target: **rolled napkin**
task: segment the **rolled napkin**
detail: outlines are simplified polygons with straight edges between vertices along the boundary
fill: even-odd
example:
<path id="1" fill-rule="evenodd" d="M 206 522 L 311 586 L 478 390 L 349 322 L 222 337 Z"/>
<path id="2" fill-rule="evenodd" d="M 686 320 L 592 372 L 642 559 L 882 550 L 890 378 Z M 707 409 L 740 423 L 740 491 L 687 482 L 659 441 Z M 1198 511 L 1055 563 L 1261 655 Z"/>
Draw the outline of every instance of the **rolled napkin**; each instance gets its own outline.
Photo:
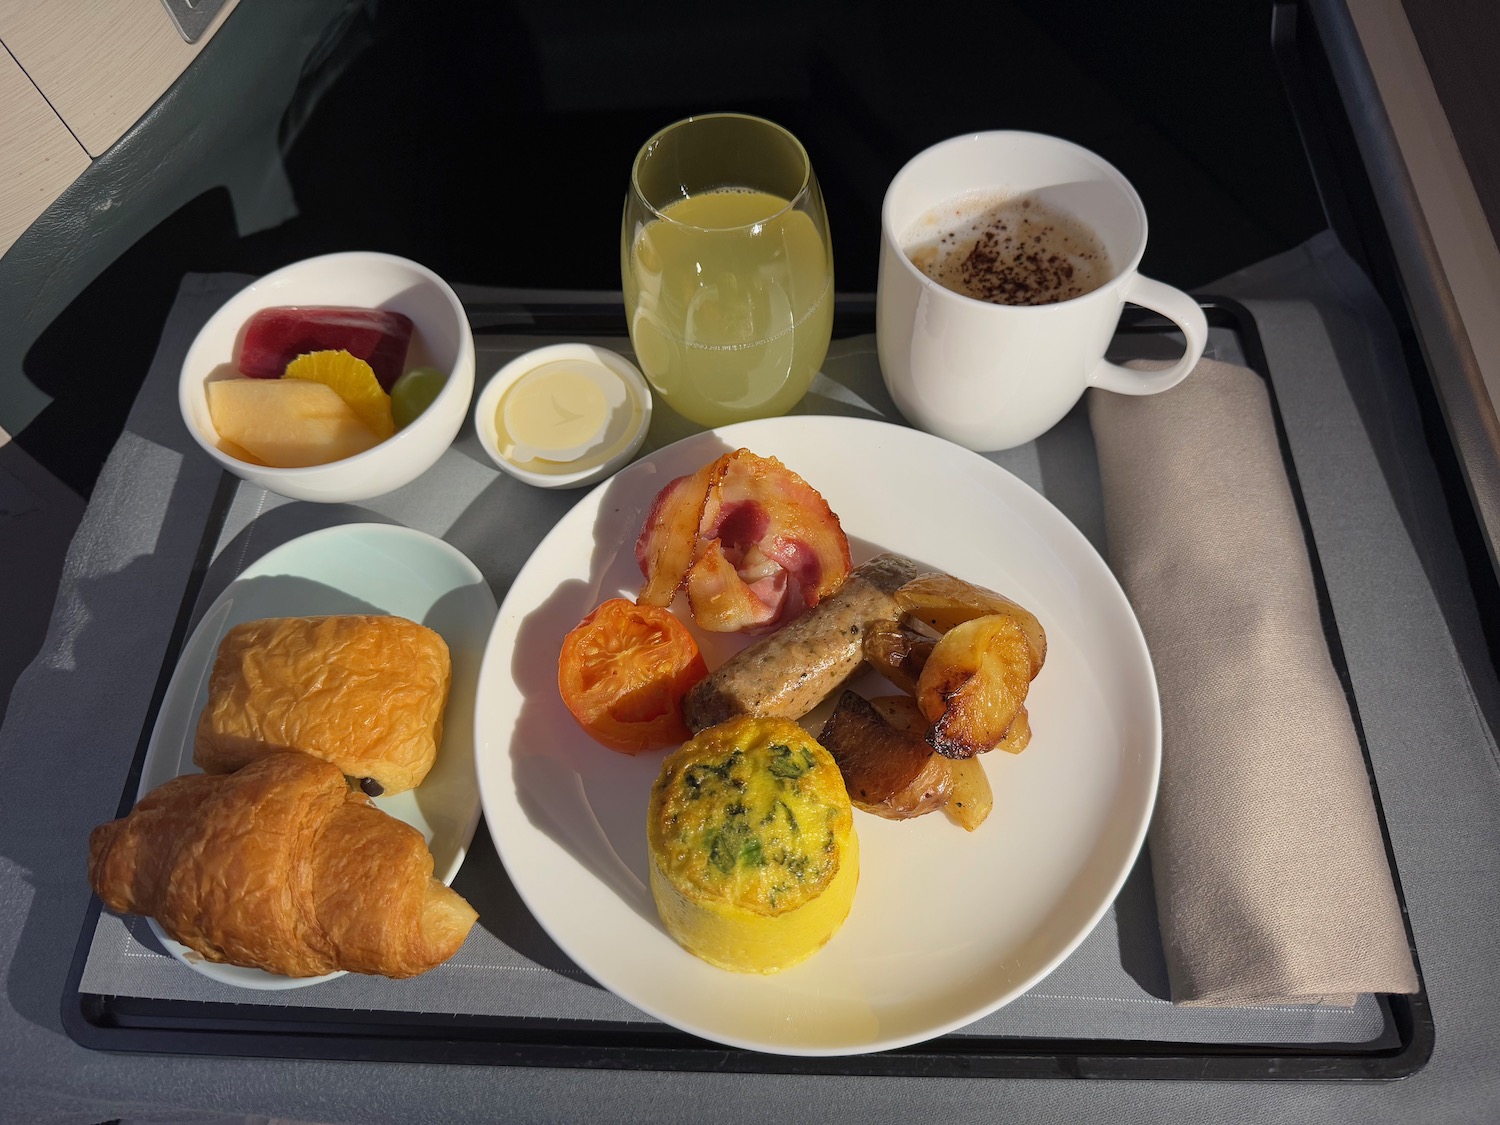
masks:
<path id="1" fill-rule="evenodd" d="M 1087 407 L 1098 451 L 1111 563 L 1136 611 L 1152 653 L 1162 701 L 1164 745 L 1161 785 L 1149 839 L 1159 918 L 1174 1003 L 1205 1006 L 1351 1002 L 1358 993 L 1414 993 L 1417 981 L 1356 731 L 1323 634 L 1306 545 L 1281 456 L 1265 384 L 1249 369 L 1205 359 L 1177 388 L 1142 398 L 1091 390 Z"/>

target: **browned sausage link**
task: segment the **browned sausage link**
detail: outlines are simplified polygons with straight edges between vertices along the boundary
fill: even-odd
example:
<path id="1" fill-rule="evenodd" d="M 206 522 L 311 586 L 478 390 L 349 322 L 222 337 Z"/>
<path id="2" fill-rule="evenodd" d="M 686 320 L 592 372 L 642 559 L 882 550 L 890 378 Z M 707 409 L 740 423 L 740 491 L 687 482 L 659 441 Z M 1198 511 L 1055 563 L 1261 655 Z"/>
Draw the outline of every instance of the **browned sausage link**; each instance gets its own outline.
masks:
<path id="1" fill-rule="evenodd" d="M 859 669 L 862 662 L 863 634 L 872 621 L 894 621 L 900 613 L 891 593 L 918 574 L 917 564 L 901 556 L 885 553 L 856 568 L 836 592 L 780 630 L 745 648 L 690 691 L 683 703 L 684 719 L 695 733 L 740 714 L 799 718 L 813 709 Z"/>

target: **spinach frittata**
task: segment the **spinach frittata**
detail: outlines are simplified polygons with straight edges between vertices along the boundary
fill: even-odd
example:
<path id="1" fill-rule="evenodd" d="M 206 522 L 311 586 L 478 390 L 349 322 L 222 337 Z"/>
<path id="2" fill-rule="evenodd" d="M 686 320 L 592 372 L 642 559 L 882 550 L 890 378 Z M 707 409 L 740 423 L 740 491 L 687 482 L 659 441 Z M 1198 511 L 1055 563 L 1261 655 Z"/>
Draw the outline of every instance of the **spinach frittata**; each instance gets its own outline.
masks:
<path id="1" fill-rule="evenodd" d="M 771 973 L 803 959 L 822 946 L 846 918 L 858 878 L 858 851 L 851 806 L 840 772 L 829 753 L 799 725 L 788 719 L 743 716 L 704 730 L 666 759 L 651 795 L 648 830 L 653 895 L 666 928 L 689 951 L 718 966 L 741 971 Z"/>

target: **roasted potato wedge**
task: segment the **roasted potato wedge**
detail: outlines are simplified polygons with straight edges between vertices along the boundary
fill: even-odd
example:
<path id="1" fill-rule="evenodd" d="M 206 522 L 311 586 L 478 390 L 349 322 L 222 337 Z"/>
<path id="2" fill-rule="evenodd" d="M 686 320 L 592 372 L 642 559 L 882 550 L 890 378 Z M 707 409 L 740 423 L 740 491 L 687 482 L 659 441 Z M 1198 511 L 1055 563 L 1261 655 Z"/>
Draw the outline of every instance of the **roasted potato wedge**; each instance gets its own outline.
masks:
<path id="1" fill-rule="evenodd" d="M 950 799 L 953 781 L 951 768 L 954 762 L 935 753 L 930 753 L 923 769 L 910 783 L 878 805 L 861 806 L 870 812 L 888 819 L 904 820 L 913 818 L 945 807 Z"/>
<path id="2" fill-rule="evenodd" d="M 888 722 L 870 701 L 845 689 L 817 739 L 838 763 L 852 803 L 860 809 L 891 819 L 910 819 L 946 805 L 952 785 L 950 762 L 935 753 L 923 737 L 924 724 L 910 697 L 897 697 L 906 703 L 915 719 L 915 725 Z"/>
<path id="3" fill-rule="evenodd" d="M 941 755 L 959 760 L 999 747 L 1022 710 L 1031 680 L 1033 653 L 1032 643 L 1016 618 L 1008 613 L 979 617 L 954 625 L 936 644 L 919 677 L 916 698 L 921 713 L 933 724 L 927 740 Z"/>
<path id="4" fill-rule="evenodd" d="M 959 760 L 951 760 L 934 755 L 951 767 L 952 787 L 945 809 L 951 820 L 972 833 L 990 814 L 994 801 L 993 792 L 982 762 L 978 757 Z"/>
<path id="5" fill-rule="evenodd" d="M 983 616 L 1000 615 L 1011 617 L 1025 634 L 1032 651 L 1031 679 L 1039 672 L 1045 660 L 1047 645 L 1045 630 L 1033 613 L 1005 596 L 948 574 L 934 572 L 920 575 L 897 590 L 893 596 L 903 613 L 942 634 L 963 623 Z"/>
<path id="6" fill-rule="evenodd" d="M 887 723 L 896 728 L 923 737 L 929 724 L 921 712 L 912 693 L 908 695 L 880 696 L 871 698 L 868 702 Z"/>
<path id="7" fill-rule="evenodd" d="M 1031 734 L 1028 711 L 1023 704 L 1004 736 L 995 748 L 1013 754 L 1018 754 L 1028 746 Z"/>
<path id="8" fill-rule="evenodd" d="M 915 695 L 918 678 L 936 642 L 935 638 L 893 621 L 878 622 L 867 628 L 863 640 L 863 654 L 866 661 L 895 687 L 911 695 Z"/>
<path id="9" fill-rule="evenodd" d="M 930 764 L 941 763 L 951 774 L 951 788 L 944 810 L 953 822 L 971 832 L 978 828 L 990 814 L 994 801 L 993 792 L 981 761 L 977 758 L 954 760 L 933 753 Z M 917 706 L 915 699 L 909 696 L 888 696 L 870 699 L 872 706 L 891 725 L 917 735 L 924 735 L 928 725 Z M 1013 735 L 1022 735 L 1023 741 L 1029 738 L 1030 731 L 1023 708 L 1000 747 L 1005 747 Z"/>

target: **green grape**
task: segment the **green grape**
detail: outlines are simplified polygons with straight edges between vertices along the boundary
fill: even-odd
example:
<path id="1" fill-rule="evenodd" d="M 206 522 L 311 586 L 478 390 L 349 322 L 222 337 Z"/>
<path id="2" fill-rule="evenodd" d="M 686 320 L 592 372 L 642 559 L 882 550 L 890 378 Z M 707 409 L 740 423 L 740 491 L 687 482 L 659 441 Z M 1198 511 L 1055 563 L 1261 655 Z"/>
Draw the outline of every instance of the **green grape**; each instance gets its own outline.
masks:
<path id="1" fill-rule="evenodd" d="M 406 427 L 428 407 L 445 385 L 447 376 L 436 368 L 428 366 L 421 366 L 409 370 L 396 380 L 391 389 L 391 402 L 393 418 L 398 429 Z"/>

